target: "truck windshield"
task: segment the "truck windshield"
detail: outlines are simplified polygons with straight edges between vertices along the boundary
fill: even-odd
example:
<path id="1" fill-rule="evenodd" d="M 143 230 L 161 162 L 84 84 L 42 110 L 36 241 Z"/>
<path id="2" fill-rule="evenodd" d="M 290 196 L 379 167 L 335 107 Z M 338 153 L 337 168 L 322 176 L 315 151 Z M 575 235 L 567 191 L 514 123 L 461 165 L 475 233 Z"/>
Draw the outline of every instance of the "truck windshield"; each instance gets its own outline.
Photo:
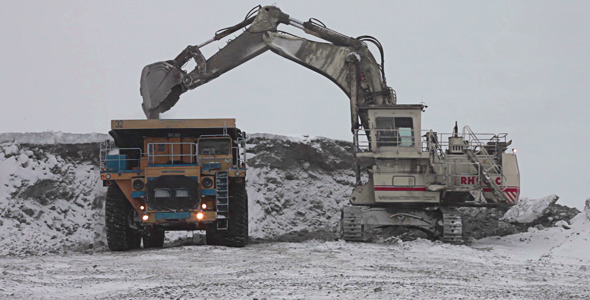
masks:
<path id="1" fill-rule="evenodd" d="M 198 146 L 199 148 L 199 153 L 202 155 L 229 155 L 231 148 L 231 141 L 228 139 L 201 139 Z"/>

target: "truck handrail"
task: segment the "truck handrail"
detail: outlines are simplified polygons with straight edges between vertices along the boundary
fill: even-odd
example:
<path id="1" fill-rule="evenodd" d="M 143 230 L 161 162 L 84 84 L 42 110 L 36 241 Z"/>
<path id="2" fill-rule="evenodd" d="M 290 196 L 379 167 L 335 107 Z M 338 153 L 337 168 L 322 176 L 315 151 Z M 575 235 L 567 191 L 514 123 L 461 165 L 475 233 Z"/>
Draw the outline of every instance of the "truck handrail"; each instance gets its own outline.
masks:
<path id="1" fill-rule="evenodd" d="M 188 164 L 198 164 L 197 155 L 198 151 L 198 147 L 197 143 L 187 142 L 159 142 L 155 143 L 148 143 L 147 147 L 148 149 L 148 164 L 156 164 L 156 157 L 170 157 L 169 161 L 171 165 L 179 165 L 184 164 L 173 161 L 175 157 L 181 157 L 181 162 L 183 157 L 189 157 L 190 159 Z M 174 145 L 180 146 L 179 149 L 182 149 L 182 145 L 190 145 L 190 153 L 186 154 L 182 153 L 175 153 Z M 170 149 L 169 153 L 161 154 L 156 154 L 155 151 L 166 151 L 164 150 L 155 150 L 156 144 L 159 148 L 160 145 L 170 145 Z"/>

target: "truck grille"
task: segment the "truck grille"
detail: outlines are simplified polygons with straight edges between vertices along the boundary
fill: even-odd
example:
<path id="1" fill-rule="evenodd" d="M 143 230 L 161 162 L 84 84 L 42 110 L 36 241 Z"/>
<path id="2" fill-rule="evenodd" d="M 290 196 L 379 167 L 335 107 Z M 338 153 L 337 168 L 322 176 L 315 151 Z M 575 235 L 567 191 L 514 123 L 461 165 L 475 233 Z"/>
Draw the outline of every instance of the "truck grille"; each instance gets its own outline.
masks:
<path id="1" fill-rule="evenodd" d="M 199 190 L 198 181 L 185 176 L 174 175 L 172 176 L 162 176 L 149 181 L 147 185 L 147 198 L 146 202 L 148 210 L 167 211 L 189 210 L 198 208 L 199 198 Z"/>

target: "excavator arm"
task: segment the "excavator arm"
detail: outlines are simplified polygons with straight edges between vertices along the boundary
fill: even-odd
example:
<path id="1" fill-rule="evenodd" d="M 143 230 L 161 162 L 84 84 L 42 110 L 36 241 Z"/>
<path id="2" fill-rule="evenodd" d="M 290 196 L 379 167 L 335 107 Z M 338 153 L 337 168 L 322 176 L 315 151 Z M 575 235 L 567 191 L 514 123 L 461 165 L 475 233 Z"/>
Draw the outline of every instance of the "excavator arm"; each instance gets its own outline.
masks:
<path id="1" fill-rule="evenodd" d="M 312 21 L 302 22 L 292 18 L 276 7 L 268 6 L 260 8 L 255 16 L 248 17 L 236 25 L 217 32 L 215 37 L 198 46 L 189 46 L 173 60 L 151 64 L 145 67 L 142 72 L 140 89 L 143 99 L 143 110 L 148 118 L 158 118 L 160 113 L 168 110 L 175 105 L 182 93 L 202 85 L 253 58 L 269 50 L 283 57 L 293 61 L 326 77 L 339 86 L 350 99 L 352 128 L 367 127 L 368 123 L 367 116 L 357 109 L 365 104 L 392 105 L 396 102 L 394 91 L 387 86 L 382 65 L 378 64 L 364 41 L 375 42 L 381 51 L 380 44 L 374 38 L 366 36 L 354 38 L 343 35 Z M 242 28 L 246 28 L 243 32 L 207 60 L 199 49 L 213 41 L 218 40 Z M 279 24 L 292 25 L 330 43 L 316 42 L 276 30 Z M 191 72 L 183 71 L 182 66 L 191 59 L 195 60 L 196 67 Z"/>

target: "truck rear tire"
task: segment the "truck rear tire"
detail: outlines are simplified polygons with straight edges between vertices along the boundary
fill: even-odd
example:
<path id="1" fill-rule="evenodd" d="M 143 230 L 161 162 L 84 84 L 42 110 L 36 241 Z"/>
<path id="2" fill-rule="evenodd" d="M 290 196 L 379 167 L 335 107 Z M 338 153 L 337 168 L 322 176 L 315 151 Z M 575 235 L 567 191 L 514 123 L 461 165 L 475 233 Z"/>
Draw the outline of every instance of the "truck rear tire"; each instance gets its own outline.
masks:
<path id="1" fill-rule="evenodd" d="M 239 181 L 235 180 L 230 180 L 229 187 L 229 213 L 228 226 L 227 230 L 218 230 L 216 221 L 208 226 L 206 234 L 206 241 L 208 245 L 220 245 L 232 247 L 243 247 L 247 245 L 248 241 L 248 200 L 244 178 Z"/>
<path id="2" fill-rule="evenodd" d="M 141 241 L 141 235 L 139 231 L 131 227 L 130 224 L 133 220 L 136 213 L 124 194 L 117 185 L 112 185 L 108 187 L 105 204 L 105 222 L 108 248 L 112 251 L 125 251 L 139 248 Z"/>
<path id="3" fill-rule="evenodd" d="M 142 235 L 143 239 L 143 247 L 146 248 L 162 248 L 164 244 L 165 235 L 165 231 L 161 229 L 155 228 L 145 228 Z"/>

